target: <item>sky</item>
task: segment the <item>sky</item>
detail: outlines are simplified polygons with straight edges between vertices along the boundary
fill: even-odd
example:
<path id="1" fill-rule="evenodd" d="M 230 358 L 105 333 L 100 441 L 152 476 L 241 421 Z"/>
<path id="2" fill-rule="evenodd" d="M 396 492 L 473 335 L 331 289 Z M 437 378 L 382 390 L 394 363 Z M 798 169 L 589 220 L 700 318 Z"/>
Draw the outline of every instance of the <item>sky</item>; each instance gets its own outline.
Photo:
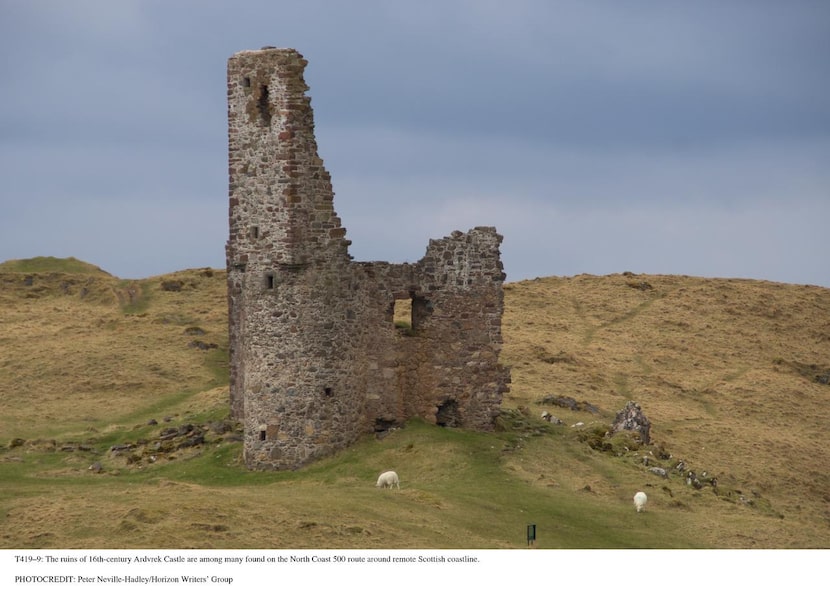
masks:
<path id="1" fill-rule="evenodd" d="M 233 52 L 269 46 L 296 48 L 309 62 L 305 75 L 315 115 L 318 150 L 333 179 L 335 202 L 355 259 L 413 263 L 423 257 L 429 240 L 481 225 L 494 225 L 504 237 L 502 255 L 508 280 L 622 272 L 758 279 L 830 287 L 830 2 L 823 0 L 441 0 L 398 1 L 240 0 L 0 0 L 0 261 L 37 256 L 75 256 L 122 278 L 142 278 L 189 268 L 224 268 L 228 223 L 226 65 Z"/>

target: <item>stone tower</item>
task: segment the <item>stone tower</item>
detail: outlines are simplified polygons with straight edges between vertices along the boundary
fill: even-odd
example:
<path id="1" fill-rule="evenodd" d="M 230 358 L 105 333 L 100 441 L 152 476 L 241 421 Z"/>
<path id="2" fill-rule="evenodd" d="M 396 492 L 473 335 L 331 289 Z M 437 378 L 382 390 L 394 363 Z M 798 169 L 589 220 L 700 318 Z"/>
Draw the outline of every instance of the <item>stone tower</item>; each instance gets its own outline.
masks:
<path id="1" fill-rule="evenodd" d="M 493 427 L 510 374 L 499 362 L 504 271 L 500 260 L 500 236 L 492 227 L 481 227 L 429 242 L 426 254 L 418 263 L 354 262 L 347 251 L 349 243 L 334 208 L 330 177 L 317 153 L 312 112 L 303 73 L 306 62 L 295 50 L 267 48 L 234 54 L 228 61 L 229 190 L 230 201 L 227 255 L 230 343 L 231 413 L 244 423 L 244 460 L 251 469 L 293 469 L 352 444 L 361 434 L 387 429 L 415 416 L 437 424 L 485 430 Z M 396 303 L 406 301 L 411 321 L 404 327 L 396 327 L 392 319 Z"/>

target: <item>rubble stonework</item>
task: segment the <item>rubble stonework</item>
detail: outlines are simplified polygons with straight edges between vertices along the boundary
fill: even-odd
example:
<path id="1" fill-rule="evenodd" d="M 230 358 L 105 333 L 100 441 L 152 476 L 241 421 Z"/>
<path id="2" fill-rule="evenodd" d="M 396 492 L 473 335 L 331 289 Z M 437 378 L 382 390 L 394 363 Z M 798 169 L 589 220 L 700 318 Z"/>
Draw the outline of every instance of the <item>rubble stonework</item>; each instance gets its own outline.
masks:
<path id="1" fill-rule="evenodd" d="M 234 54 L 228 61 L 229 178 L 229 238 L 226 249 L 228 276 L 231 414 L 244 425 L 244 460 L 253 469 L 292 469 L 350 445 L 365 433 L 386 430 L 416 416 L 439 425 L 490 431 L 509 383 L 509 370 L 499 364 L 504 272 L 500 257 L 501 236 L 491 227 L 478 227 L 429 242 L 425 256 L 416 263 L 356 262 L 347 252 L 350 243 L 334 209 L 331 179 L 317 153 L 312 110 L 303 74 L 307 62 L 296 50 L 268 48 Z M 411 327 L 396 327 L 392 320 L 395 302 L 411 301 Z"/>

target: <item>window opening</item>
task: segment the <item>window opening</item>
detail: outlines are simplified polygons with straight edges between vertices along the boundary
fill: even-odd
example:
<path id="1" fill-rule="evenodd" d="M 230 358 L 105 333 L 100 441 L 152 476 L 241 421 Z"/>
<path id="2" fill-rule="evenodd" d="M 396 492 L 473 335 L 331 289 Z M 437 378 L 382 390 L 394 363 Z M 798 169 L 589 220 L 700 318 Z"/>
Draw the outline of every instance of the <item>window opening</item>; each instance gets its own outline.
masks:
<path id="1" fill-rule="evenodd" d="M 264 85 L 261 85 L 257 105 L 262 120 L 264 125 L 270 126 L 271 122 L 271 115 L 269 103 L 269 94 L 268 87 Z"/>
<path id="2" fill-rule="evenodd" d="M 267 274 L 265 278 L 265 285 L 266 289 L 274 289 L 275 283 L 275 276 L 272 274 Z"/>
<path id="3" fill-rule="evenodd" d="M 411 331 L 413 327 L 412 314 L 412 298 L 407 298 L 405 299 L 395 299 L 393 307 L 393 322 L 396 330 L 403 331 Z"/>
<path id="4" fill-rule="evenodd" d="M 250 77 L 244 77 L 242 80 L 242 86 L 245 88 L 249 88 L 251 84 L 251 80 Z"/>
<path id="5" fill-rule="evenodd" d="M 380 417 L 375 419 L 374 428 L 374 432 L 377 434 L 383 433 L 387 433 L 397 425 L 397 421 L 393 420 L 381 418 Z"/>
<path id="6" fill-rule="evenodd" d="M 249 231 L 250 233 L 250 237 L 253 239 L 258 239 L 259 237 L 259 227 L 257 226 L 251 226 Z"/>
<path id="7" fill-rule="evenodd" d="M 324 395 L 327 397 L 332 397 L 333 395 L 333 389 L 330 387 L 325 387 L 324 390 Z"/>
<path id="8" fill-rule="evenodd" d="M 414 292 L 410 292 L 410 298 L 395 298 L 394 302 L 390 307 L 391 318 L 397 331 L 405 335 L 413 335 L 422 328 L 428 317 L 432 316 L 433 310 L 433 305 L 431 301 L 426 298 L 419 296 Z"/>
<path id="9" fill-rule="evenodd" d="M 259 435 L 259 440 L 261 441 L 265 441 L 266 439 L 266 431 L 264 430 L 260 430 Z"/>
<path id="10" fill-rule="evenodd" d="M 413 293 L 411 301 L 411 327 L 413 330 L 417 330 L 421 328 L 428 317 L 432 315 L 433 311 L 433 305 L 431 301 L 423 297 L 417 296 Z"/>

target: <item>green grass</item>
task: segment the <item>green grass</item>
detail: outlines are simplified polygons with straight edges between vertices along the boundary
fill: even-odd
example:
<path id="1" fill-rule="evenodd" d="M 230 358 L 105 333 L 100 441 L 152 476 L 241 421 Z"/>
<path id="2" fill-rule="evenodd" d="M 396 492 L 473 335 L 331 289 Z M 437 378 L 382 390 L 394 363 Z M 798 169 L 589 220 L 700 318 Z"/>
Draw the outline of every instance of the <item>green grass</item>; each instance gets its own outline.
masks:
<path id="1" fill-rule="evenodd" d="M 63 498 L 64 507 L 82 520 L 96 520 L 94 509 L 84 504 L 92 496 L 98 497 L 95 506 L 128 490 L 138 504 L 132 518 L 116 522 L 117 517 L 100 517 L 114 526 L 109 539 L 116 546 L 131 546 L 130 536 L 140 529 L 167 520 L 174 507 L 152 499 L 164 482 L 176 482 L 176 504 L 187 507 L 192 514 L 208 509 L 205 500 L 221 492 L 234 500 L 228 507 L 257 503 L 260 493 L 268 492 L 270 508 L 278 513 L 288 512 L 296 522 L 328 523 L 335 520 L 362 531 L 375 531 L 384 542 L 379 547 L 390 547 L 384 527 L 394 539 L 405 540 L 411 537 L 430 546 L 450 548 L 516 548 L 524 546 L 527 523 L 537 524 L 539 548 L 695 547 L 695 540 L 673 534 L 670 515 L 636 515 L 628 505 L 613 506 L 587 493 L 574 493 L 534 486 L 511 472 L 502 460 L 503 448 L 515 446 L 509 438 L 517 433 L 485 434 L 436 428 L 416 421 L 381 441 L 368 437 L 354 447 L 297 472 L 249 472 L 240 466 L 240 443 L 216 444 L 190 459 L 176 460 L 141 470 L 122 470 L 118 476 L 90 475 L 76 456 L 65 456 L 57 452 L 26 455 L 24 462 L 0 461 L 0 479 L 6 492 L 0 496 L 0 504 L 8 507 L 48 486 L 53 497 Z M 381 491 L 372 486 L 377 473 L 387 467 L 395 467 L 402 476 L 402 491 Z M 101 528 L 90 525 L 83 529 L 71 529 L 62 533 L 80 548 L 100 538 Z M 292 532 L 280 531 L 292 547 L 303 547 L 303 527 L 294 527 Z M 344 547 L 343 539 L 316 540 L 313 546 Z M 257 526 L 276 535 L 281 523 L 265 520 Z M 232 510 L 222 521 L 230 529 L 241 527 Z M 373 538 L 360 538 L 361 546 L 375 547 Z M 409 547 L 400 541 L 391 547 Z M 187 523 L 179 525 L 187 535 Z M 26 548 L 25 539 L 16 541 Z"/>

